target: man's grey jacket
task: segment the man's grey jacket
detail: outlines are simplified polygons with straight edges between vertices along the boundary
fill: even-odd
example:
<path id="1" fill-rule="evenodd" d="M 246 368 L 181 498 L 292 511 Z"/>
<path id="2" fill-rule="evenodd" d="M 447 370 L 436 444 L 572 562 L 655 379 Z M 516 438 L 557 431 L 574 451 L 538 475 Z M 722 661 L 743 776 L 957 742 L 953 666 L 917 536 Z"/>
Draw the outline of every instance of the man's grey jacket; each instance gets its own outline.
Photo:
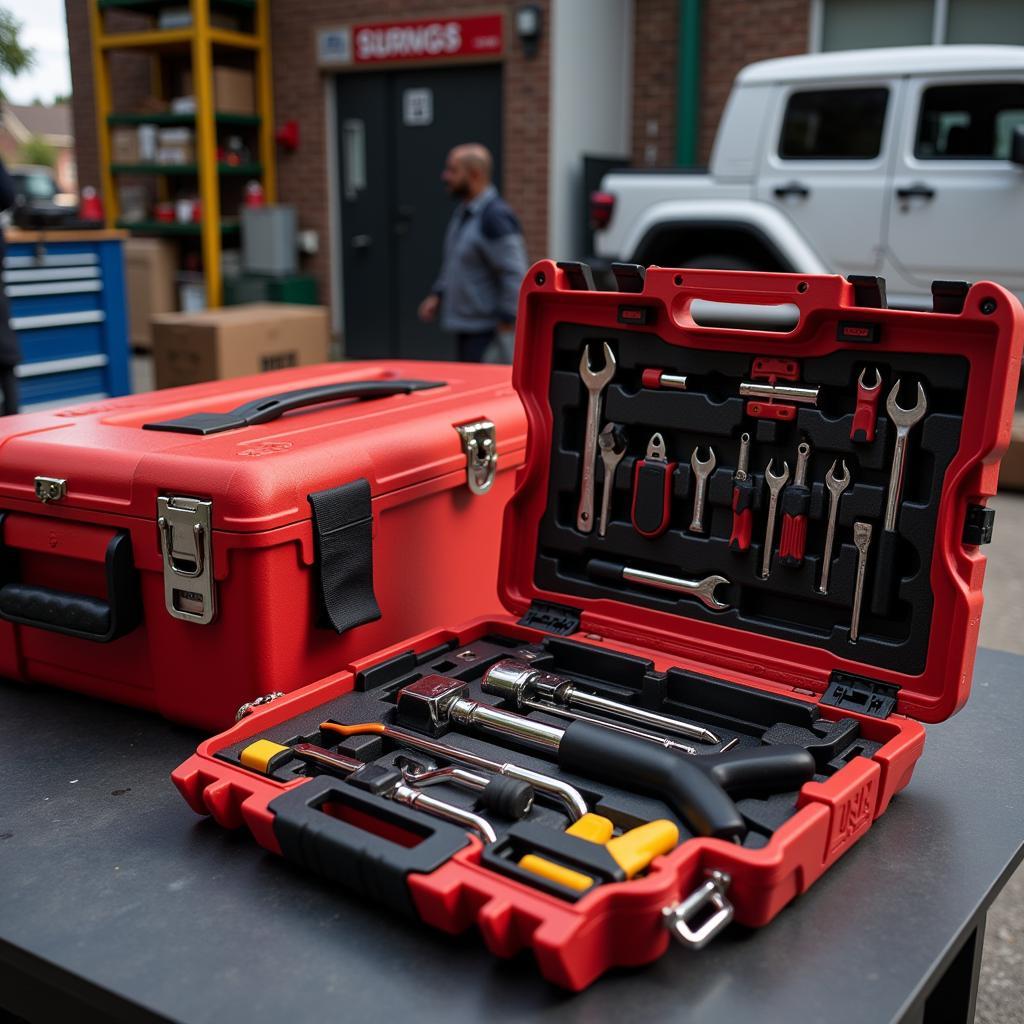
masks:
<path id="1" fill-rule="evenodd" d="M 519 289 L 527 269 L 525 245 L 520 225 L 515 214 L 491 184 L 472 201 L 458 205 L 448 225 L 444 244 L 442 269 L 431 291 L 441 297 L 440 322 L 443 329 L 455 333 L 475 333 L 489 331 L 501 324 L 512 324 L 515 319 Z"/>

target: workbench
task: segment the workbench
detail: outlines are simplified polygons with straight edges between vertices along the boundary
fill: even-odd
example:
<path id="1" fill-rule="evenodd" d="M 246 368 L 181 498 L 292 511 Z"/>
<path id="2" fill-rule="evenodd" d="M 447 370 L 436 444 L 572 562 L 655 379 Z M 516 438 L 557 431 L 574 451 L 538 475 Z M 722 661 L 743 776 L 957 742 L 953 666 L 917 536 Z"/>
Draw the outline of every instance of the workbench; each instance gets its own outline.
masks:
<path id="1" fill-rule="evenodd" d="M 929 727 L 926 749 L 910 785 L 862 840 L 769 926 L 756 932 L 733 926 L 700 953 L 676 947 L 650 968 L 614 972 L 575 997 L 543 982 L 526 956 L 507 962 L 489 956 L 474 933 L 452 938 L 332 889 L 261 850 L 246 832 L 230 833 L 190 812 L 169 781 L 168 772 L 193 751 L 201 735 L 146 714 L 58 691 L 0 682 L 0 735 L 4 764 L 0 798 L 0 1007 L 27 1019 L 231 1021 L 494 1021 L 538 1019 L 597 1021 L 922 1022 L 972 1021 L 986 910 L 1024 854 L 1024 796 L 1020 728 L 1024 718 L 1024 657 L 983 650 L 968 707 L 948 722 Z"/>
<path id="2" fill-rule="evenodd" d="M 23 362 L 14 370 L 19 379 L 21 411 L 26 412 L 97 400 L 129 393 L 129 351 L 122 247 L 126 232 L 114 230 L 25 230 L 10 228 L 5 231 L 6 251 L 2 275 L 10 306 L 10 321 L 22 348 Z"/>

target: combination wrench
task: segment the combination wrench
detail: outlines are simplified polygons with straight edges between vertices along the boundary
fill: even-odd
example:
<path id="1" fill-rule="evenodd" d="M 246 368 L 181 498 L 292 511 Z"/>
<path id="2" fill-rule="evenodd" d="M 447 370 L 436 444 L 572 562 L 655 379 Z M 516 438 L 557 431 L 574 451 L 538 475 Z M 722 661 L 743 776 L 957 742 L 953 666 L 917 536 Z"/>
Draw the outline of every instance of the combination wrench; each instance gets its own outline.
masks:
<path id="1" fill-rule="evenodd" d="M 760 575 L 763 580 L 769 578 L 770 574 L 779 496 L 789 477 L 789 471 L 788 462 L 783 462 L 782 474 L 774 474 L 773 469 L 773 459 L 768 462 L 765 472 L 765 478 L 770 494 L 764 550 Z"/>
<path id="2" fill-rule="evenodd" d="M 700 446 L 694 448 L 690 462 L 691 468 L 696 481 L 692 520 L 689 526 L 690 531 L 700 533 L 705 531 L 703 517 L 706 500 L 707 482 L 710 475 L 716 467 L 716 458 L 713 448 L 708 447 L 709 455 L 708 459 L 701 461 L 699 457 Z"/>
<path id="3" fill-rule="evenodd" d="M 595 371 L 591 368 L 590 345 L 584 347 L 579 366 L 579 374 L 588 394 L 580 499 L 577 512 L 577 528 L 584 533 L 592 533 L 594 522 L 595 465 L 598 443 L 598 434 L 603 390 L 614 376 L 616 368 L 614 355 L 608 342 L 603 342 L 604 365 L 601 370 Z"/>
<path id="4" fill-rule="evenodd" d="M 835 460 L 825 476 L 825 484 L 830 496 L 830 500 L 825 545 L 822 558 L 822 570 L 818 591 L 825 596 L 828 592 L 828 585 L 832 553 L 840 498 L 850 484 L 851 477 L 844 460 L 842 460 L 842 476 L 836 474 L 836 467 L 840 460 Z"/>
<path id="5" fill-rule="evenodd" d="M 916 404 L 908 410 L 897 403 L 901 381 L 897 379 L 887 397 L 886 408 L 889 419 L 896 429 L 896 437 L 892 460 L 883 525 L 875 562 L 874 586 L 871 604 L 872 612 L 877 615 L 887 615 L 890 610 L 896 559 L 897 525 L 901 504 L 906 465 L 909 431 L 926 415 L 927 403 L 924 387 L 918 381 Z"/>

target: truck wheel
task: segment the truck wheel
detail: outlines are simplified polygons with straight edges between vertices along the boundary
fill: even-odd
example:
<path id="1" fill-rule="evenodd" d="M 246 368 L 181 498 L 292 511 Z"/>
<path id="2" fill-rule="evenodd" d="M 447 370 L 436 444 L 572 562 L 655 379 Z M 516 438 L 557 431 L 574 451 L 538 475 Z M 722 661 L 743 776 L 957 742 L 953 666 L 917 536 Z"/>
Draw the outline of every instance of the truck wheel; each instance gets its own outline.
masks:
<path id="1" fill-rule="evenodd" d="M 681 266 L 684 268 L 744 271 L 752 271 L 758 269 L 753 263 L 744 258 L 724 253 L 707 253 L 687 259 Z"/>

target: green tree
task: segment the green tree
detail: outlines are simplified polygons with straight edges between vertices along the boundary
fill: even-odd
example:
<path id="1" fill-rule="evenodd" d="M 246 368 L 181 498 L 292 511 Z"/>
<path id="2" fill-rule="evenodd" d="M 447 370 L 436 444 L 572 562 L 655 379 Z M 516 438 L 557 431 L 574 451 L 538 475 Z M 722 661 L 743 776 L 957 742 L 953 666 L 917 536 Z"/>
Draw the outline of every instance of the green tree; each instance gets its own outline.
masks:
<path id="1" fill-rule="evenodd" d="M 23 26 L 7 8 L 0 7 L 0 75 L 5 74 L 15 77 L 35 65 L 35 54 L 33 50 L 22 46 L 17 38 Z M 0 88 L 0 99 L 4 94 Z"/>
<path id="2" fill-rule="evenodd" d="M 55 148 L 38 135 L 34 135 L 19 146 L 18 155 L 18 161 L 25 164 L 40 165 L 52 168 L 55 166 L 57 153 Z"/>

